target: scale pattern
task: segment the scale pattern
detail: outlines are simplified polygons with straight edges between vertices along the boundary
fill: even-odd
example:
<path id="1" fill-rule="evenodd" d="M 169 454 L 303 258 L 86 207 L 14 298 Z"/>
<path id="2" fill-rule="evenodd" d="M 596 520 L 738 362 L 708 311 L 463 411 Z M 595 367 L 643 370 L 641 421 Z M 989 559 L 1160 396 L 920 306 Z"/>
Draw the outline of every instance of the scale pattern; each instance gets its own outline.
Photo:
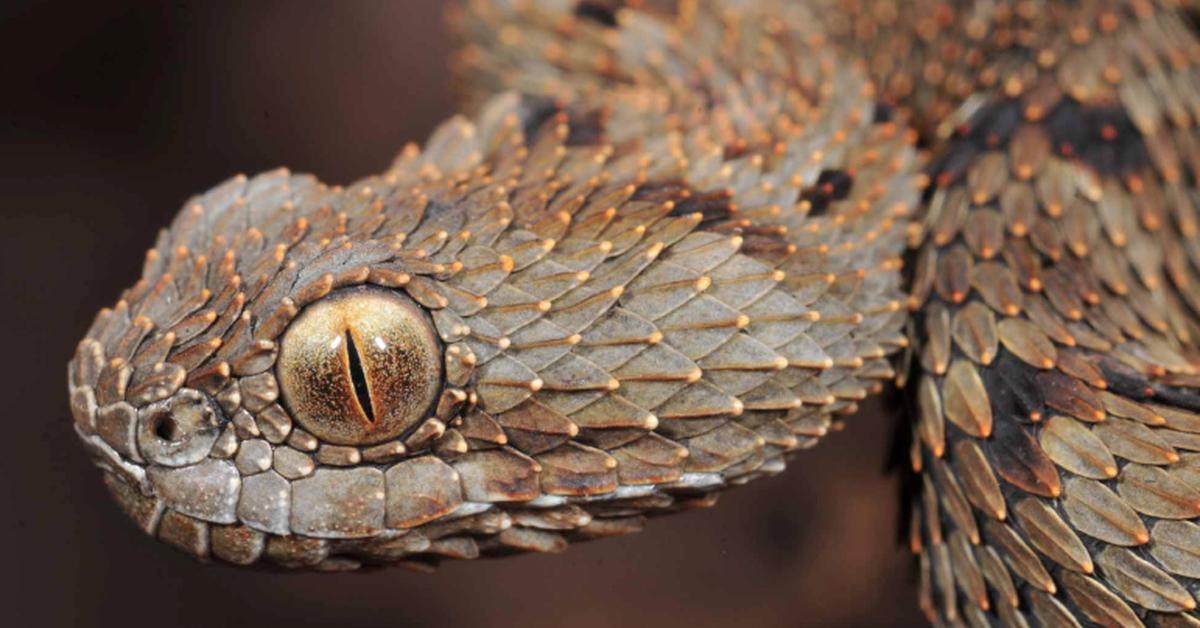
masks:
<path id="1" fill-rule="evenodd" d="M 328 570 L 390 564 L 426 567 L 444 559 L 563 549 L 568 542 L 637 531 L 646 516 L 714 503 L 717 490 L 782 470 L 787 454 L 812 445 L 860 400 L 895 376 L 887 357 L 906 345 L 900 263 L 907 226 L 920 196 L 915 136 L 877 116 L 865 78 L 812 48 L 800 20 L 734 19 L 729 11 L 701 10 L 684 24 L 647 11 L 618 31 L 569 3 L 474 4 L 462 17 L 514 25 L 483 46 L 508 46 L 506 33 L 531 34 L 550 22 L 558 42 L 592 42 L 580 52 L 621 78 L 604 88 L 557 100 L 530 89 L 483 99 L 472 117 L 456 117 L 437 129 L 423 150 L 407 147 L 387 171 L 343 188 L 283 170 L 231 180 L 189 201 L 147 255 L 142 278 L 96 318 L 68 368 L 75 427 L 120 506 L 149 534 L 201 559 Z M 281 337 L 307 305 L 365 284 L 403 292 L 422 307 L 442 343 L 443 387 L 427 418 L 397 439 L 361 447 L 322 442 L 297 424 L 280 393 L 277 359 Z"/>
<path id="2" fill-rule="evenodd" d="M 1200 175 L 1197 128 L 1200 117 L 1200 54 L 1193 25 L 1180 10 L 1196 11 L 1195 3 L 1165 1 L 977 2 L 867 0 L 811 1 L 811 16 L 824 25 L 828 43 L 859 57 L 897 119 L 911 123 L 934 156 L 920 219 L 913 227 L 911 366 L 900 371 L 912 404 L 910 545 L 918 557 L 922 608 L 937 625 L 1078 626 L 1198 625 L 1195 596 L 1200 593 L 1200 384 L 1197 204 Z M 627 78 L 606 71 L 593 78 L 574 56 L 532 46 L 512 53 L 521 72 L 494 71 L 501 83 L 528 89 L 589 89 Z M 630 9 L 612 12 L 610 3 L 579 3 L 589 13 L 623 28 L 634 18 Z M 686 23 L 698 5 L 680 1 L 647 7 Z M 760 2 L 784 16 L 788 3 Z"/>
<path id="3" fill-rule="evenodd" d="M 1197 205 L 1200 46 L 1174 2 L 921 3 L 910 13 L 891 2 L 859 2 L 839 17 L 834 39 L 866 41 L 867 56 L 886 97 L 907 111 L 935 153 L 922 223 L 913 232 L 913 336 L 911 468 L 917 473 L 910 527 L 911 550 L 920 557 L 921 605 L 935 624 L 976 626 L 1197 625 L 1196 595 L 1200 593 L 1200 438 L 1200 382 Z"/>

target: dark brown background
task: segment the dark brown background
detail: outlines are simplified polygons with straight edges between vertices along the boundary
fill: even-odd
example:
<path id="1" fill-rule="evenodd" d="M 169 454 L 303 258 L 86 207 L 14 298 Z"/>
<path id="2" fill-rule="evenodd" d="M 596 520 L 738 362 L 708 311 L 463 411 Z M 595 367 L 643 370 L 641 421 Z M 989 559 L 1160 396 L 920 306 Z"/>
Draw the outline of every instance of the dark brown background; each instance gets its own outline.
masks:
<path id="1" fill-rule="evenodd" d="M 788 473 L 726 494 L 716 509 L 655 521 L 640 535 L 572 547 L 566 554 L 447 565 L 435 576 L 396 571 L 341 575 L 276 575 L 199 565 L 140 535 L 111 504 L 71 430 L 65 398 L 65 363 L 94 314 L 136 278 L 145 249 L 187 196 L 238 172 L 253 172 L 285 164 L 341 184 L 384 167 L 403 142 L 423 139 L 454 107 L 445 68 L 450 46 L 435 1 L 414 0 L 394 3 L 258 2 L 249 7 L 202 1 L 132 6 L 53 3 L 6 3 L 0 10 L 0 310 L 4 340 L 0 356 L 0 610 L 7 625 L 170 626 L 278 625 L 283 626 L 818 626 L 919 625 L 910 560 L 896 539 L 896 483 L 882 472 L 891 420 L 876 408 L 849 421 L 849 429 L 797 458 Z"/>

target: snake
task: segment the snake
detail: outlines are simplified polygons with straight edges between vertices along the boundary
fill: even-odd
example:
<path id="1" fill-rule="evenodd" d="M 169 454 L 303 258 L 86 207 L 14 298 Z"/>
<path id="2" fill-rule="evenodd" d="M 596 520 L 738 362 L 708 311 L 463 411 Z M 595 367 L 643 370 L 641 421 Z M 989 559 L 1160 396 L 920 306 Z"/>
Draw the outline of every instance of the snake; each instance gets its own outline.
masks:
<path id="1" fill-rule="evenodd" d="M 342 187 L 284 169 L 231 179 L 188 200 L 147 252 L 141 278 L 98 314 L 67 367 L 73 426 L 119 508 L 145 533 L 200 560 L 266 568 L 338 571 L 398 566 L 427 571 L 446 560 L 565 550 L 571 543 L 637 532 L 653 517 L 713 505 L 723 490 L 782 472 L 790 459 L 852 421 L 862 400 L 899 388 L 905 538 L 913 554 L 921 609 L 935 626 L 1196 626 L 1200 579 L 1200 53 L 1193 2 L 1171 0 L 467 0 L 447 10 L 459 46 L 451 61 L 464 112 L 437 127 L 423 147 L 405 146 L 386 170 Z"/>

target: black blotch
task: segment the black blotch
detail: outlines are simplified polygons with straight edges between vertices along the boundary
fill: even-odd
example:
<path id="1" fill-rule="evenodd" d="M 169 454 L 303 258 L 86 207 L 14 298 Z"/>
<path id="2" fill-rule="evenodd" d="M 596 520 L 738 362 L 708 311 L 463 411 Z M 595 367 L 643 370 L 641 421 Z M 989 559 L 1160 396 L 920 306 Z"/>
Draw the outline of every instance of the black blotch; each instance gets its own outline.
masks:
<path id="1" fill-rule="evenodd" d="M 988 392 L 993 415 L 997 417 L 1016 415 L 1028 421 L 1033 412 L 1042 412 L 1043 400 L 1035 381 L 1036 370 L 1018 359 L 1006 350 L 1002 348 L 993 362 L 987 367 L 980 370 L 981 377 Z"/>
<path id="2" fill-rule="evenodd" d="M 932 165 L 931 172 L 936 184 L 943 187 L 952 184 L 964 175 L 967 168 L 979 152 L 980 148 L 970 141 L 961 140 L 953 141 L 945 153 Z M 927 192 L 931 194 L 934 189 L 931 185 Z"/>
<path id="3" fill-rule="evenodd" d="M 1065 99 L 1047 116 L 1044 124 L 1047 132 L 1050 136 L 1054 149 L 1064 155 L 1075 155 L 1080 154 L 1088 139 L 1087 125 L 1082 112 L 1082 108 L 1077 102 Z"/>
<path id="4" fill-rule="evenodd" d="M 1177 407 L 1182 408 L 1196 412 L 1200 412 L 1200 391 L 1193 388 L 1187 388 L 1168 386 L 1154 385 L 1153 390 L 1155 400 L 1161 402 Z"/>
<path id="5" fill-rule="evenodd" d="M 375 419 L 369 390 L 358 350 L 349 331 L 347 331 L 345 338 L 351 379 L 357 400 L 367 418 L 373 423 Z"/>
<path id="6" fill-rule="evenodd" d="M 1182 9 L 1181 12 L 1184 17 L 1186 24 L 1192 32 L 1193 34 L 1200 33 L 1200 6 L 1192 5 L 1188 5 L 1187 7 Z"/>
<path id="7" fill-rule="evenodd" d="M 802 191 L 800 197 L 801 201 L 807 201 L 810 205 L 808 216 L 818 216 L 826 213 L 832 201 L 844 199 L 848 194 L 853 182 L 853 176 L 841 169 L 829 169 L 821 172 L 815 185 Z"/>
<path id="8" fill-rule="evenodd" d="M 1115 394 L 1137 400 L 1147 399 L 1154 392 L 1147 379 L 1130 367 L 1106 356 L 1102 356 L 1096 363 L 1102 372 L 1109 391 Z"/>
<path id="9" fill-rule="evenodd" d="M 895 114 L 895 108 L 892 104 L 882 101 L 876 101 L 873 116 L 873 123 L 880 124 L 891 122 L 894 118 Z"/>
<path id="10" fill-rule="evenodd" d="M 1124 173 L 1139 170 L 1150 165 L 1150 157 L 1144 142 L 1134 129 L 1119 136 L 1125 138 L 1135 138 L 1135 141 L 1126 141 L 1118 142 L 1117 163 L 1116 167 L 1118 171 Z"/>
<path id="11" fill-rule="evenodd" d="M 592 21 L 603 25 L 607 27 L 614 27 L 617 25 L 616 16 L 616 9 L 619 4 L 608 2 L 603 2 L 595 0 L 583 0 L 576 5 L 573 13 L 579 18 Z"/>
<path id="12" fill-rule="evenodd" d="M 603 144 L 606 140 L 605 130 L 607 125 L 607 116 L 604 111 L 594 109 L 589 111 L 579 112 L 573 112 L 568 115 L 568 135 L 565 141 L 566 146 L 581 146 Z"/>
<path id="13" fill-rule="evenodd" d="M 525 97 L 522 102 L 520 114 L 523 134 L 527 142 L 531 142 L 541 128 L 555 115 L 561 110 L 559 103 L 552 98 L 540 97 Z"/>
<path id="14" fill-rule="evenodd" d="M 984 108 L 971 125 L 973 139 L 982 145 L 992 148 L 1007 144 L 1021 119 L 1021 113 L 1019 105 L 1016 101 L 1004 101 L 994 106 Z"/>
<path id="15" fill-rule="evenodd" d="M 823 170 L 818 177 L 817 185 L 833 199 L 838 200 L 844 199 L 848 195 L 853 181 L 853 177 L 842 169 L 834 169 L 832 170 Z"/>
<path id="16" fill-rule="evenodd" d="M 607 123 L 607 113 L 600 109 L 564 108 L 563 104 L 554 98 L 525 96 L 522 101 L 520 111 L 522 130 L 526 143 L 531 144 L 544 129 L 552 123 L 557 123 L 556 117 L 565 112 L 568 132 L 564 142 L 567 146 L 595 145 L 606 142 L 605 130 Z"/>
<path id="17" fill-rule="evenodd" d="M 1139 131 L 1122 107 L 1107 105 L 1086 105 L 1070 98 L 1064 98 L 1039 122 L 1049 138 L 1053 150 L 1061 156 L 1082 162 L 1102 177 L 1131 175 L 1151 167 L 1149 153 Z M 1003 99 L 982 107 L 965 123 L 958 128 L 944 151 L 934 159 L 927 171 L 937 187 L 945 187 L 959 180 L 981 151 L 1006 149 L 1016 128 L 1023 122 L 1022 107 L 1019 100 Z M 927 201 L 936 187 L 932 186 L 926 190 Z"/>
<path id="18" fill-rule="evenodd" d="M 679 199 L 688 196 L 690 188 L 685 182 L 679 179 L 669 179 L 660 181 L 654 181 L 641 184 L 636 188 L 630 200 L 635 201 L 645 200 L 659 202 Z"/>
<path id="19" fill-rule="evenodd" d="M 828 208 L 830 200 L 826 197 L 817 193 L 811 189 L 802 192 L 800 198 L 803 201 L 808 201 L 809 206 L 808 216 L 819 216 L 824 214 Z"/>
<path id="20" fill-rule="evenodd" d="M 1045 497 L 1054 497 L 1054 488 L 1045 484 L 1037 472 L 1039 461 L 1047 460 L 1038 443 L 1031 433 L 1015 421 L 1002 417 L 998 417 L 993 423 L 993 431 L 990 438 L 983 442 L 996 472 L 1009 483 L 1014 484 L 1024 491 Z"/>
<path id="21" fill-rule="evenodd" d="M 722 191 L 694 194 L 677 202 L 668 215 L 673 216 L 684 216 L 699 212 L 702 216 L 702 224 L 730 218 L 734 212 L 730 192 Z"/>
<path id="22" fill-rule="evenodd" d="M 1117 146 L 1109 142 L 1094 142 L 1087 145 L 1084 153 L 1080 156 L 1084 162 L 1092 166 L 1097 172 L 1104 173 L 1114 173 L 1118 172 L 1118 151 Z"/>

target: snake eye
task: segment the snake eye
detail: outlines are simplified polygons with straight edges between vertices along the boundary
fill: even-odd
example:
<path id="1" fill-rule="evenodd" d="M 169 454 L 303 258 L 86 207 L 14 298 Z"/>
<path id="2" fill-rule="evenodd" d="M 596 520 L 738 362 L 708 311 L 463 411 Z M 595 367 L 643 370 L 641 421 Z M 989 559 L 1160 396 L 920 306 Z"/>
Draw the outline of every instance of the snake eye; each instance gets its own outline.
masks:
<path id="1" fill-rule="evenodd" d="M 420 307 L 405 296 L 387 290 L 366 287 L 337 292 L 306 308 L 285 332 L 277 366 L 284 402 L 297 422 L 314 435 L 327 442 L 344 445 L 368 445 L 399 436 L 421 420 L 432 404 L 440 386 L 441 352 L 429 320 Z"/>

